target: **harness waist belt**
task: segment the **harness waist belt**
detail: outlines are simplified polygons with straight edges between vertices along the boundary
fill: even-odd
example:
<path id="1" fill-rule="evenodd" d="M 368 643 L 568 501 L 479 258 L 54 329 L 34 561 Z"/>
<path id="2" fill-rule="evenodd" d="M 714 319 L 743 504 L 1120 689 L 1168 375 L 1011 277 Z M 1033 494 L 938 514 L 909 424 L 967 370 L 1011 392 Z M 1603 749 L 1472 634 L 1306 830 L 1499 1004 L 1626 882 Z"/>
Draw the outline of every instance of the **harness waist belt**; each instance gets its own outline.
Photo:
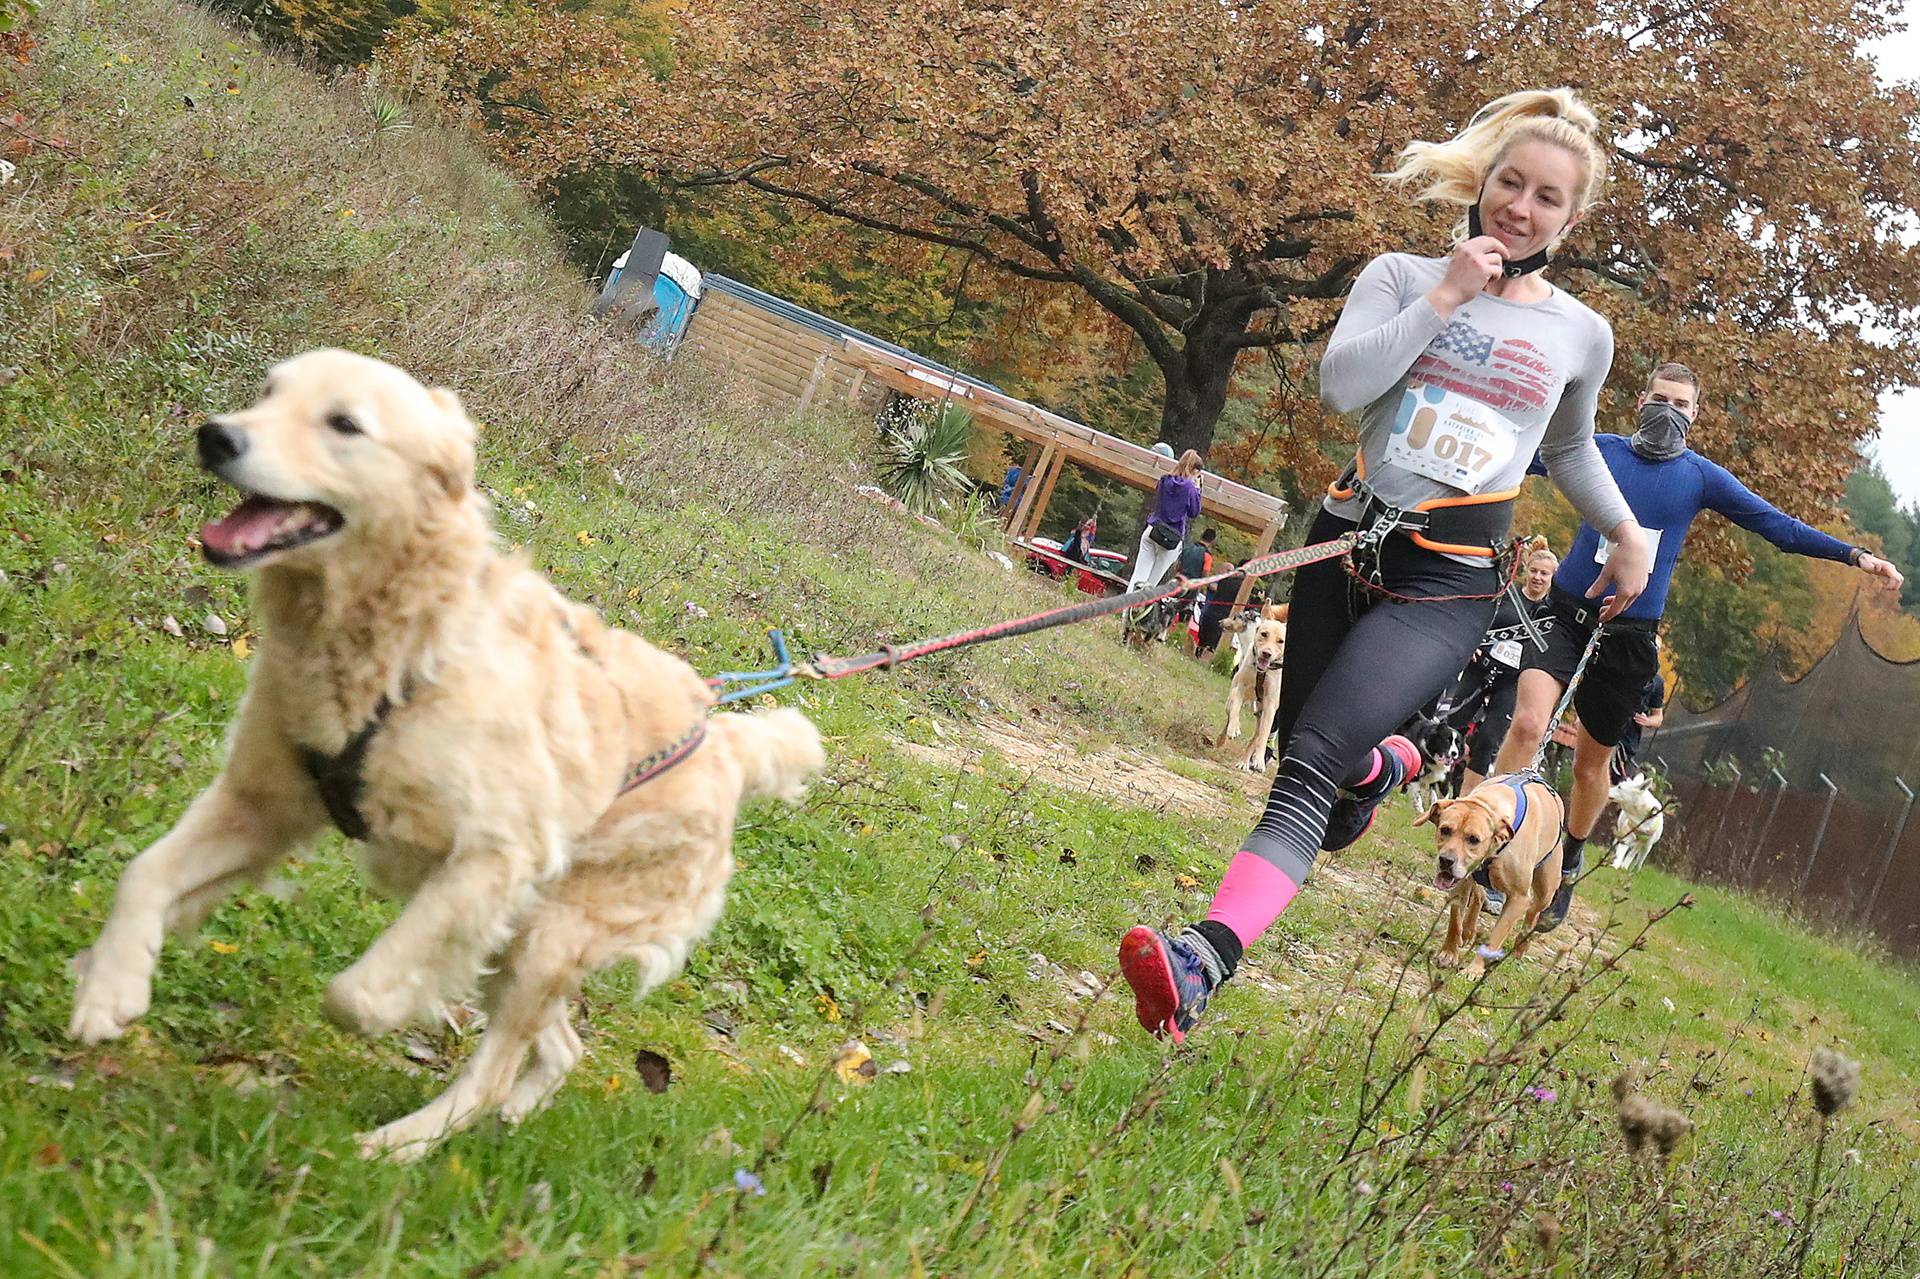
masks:
<path id="1" fill-rule="evenodd" d="M 1550 599 L 1557 613 L 1581 627 L 1590 629 L 1598 624 L 1601 601 L 1577 597 L 1555 584 L 1550 588 Z M 1608 632 L 1631 632 L 1654 633 L 1658 626 L 1658 619 L 1638 618 L 1619 616 L 1607 623 Z"/>
<path id="2" fill-rule="evenodd" d="M 1481 495 L 1431 499 L 1402 509 L 1382 499 L 1366 480 L 1358 458 L 1327 491 L 1337 502 L 1359 498 L 1363 504 L 1358 523 L 1363 534 L 1385 519 L 1393 520 L 1393 531 L 1403 532 L 1418 546 L 1438 553 L 1498 558 L 1507 539 L 1512 524 L 1518 490 Z"/>

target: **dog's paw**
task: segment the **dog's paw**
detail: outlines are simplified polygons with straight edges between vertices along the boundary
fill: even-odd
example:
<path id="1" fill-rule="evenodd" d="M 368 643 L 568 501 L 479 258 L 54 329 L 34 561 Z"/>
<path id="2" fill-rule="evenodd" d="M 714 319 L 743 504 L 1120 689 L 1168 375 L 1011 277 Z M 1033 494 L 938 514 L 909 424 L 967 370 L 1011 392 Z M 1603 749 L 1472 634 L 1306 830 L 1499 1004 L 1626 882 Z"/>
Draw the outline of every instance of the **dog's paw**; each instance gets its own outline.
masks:
<path id="1" fill-rule="evenodd" d="M 1235 724 L 1229 726 L 1225 732 L 1225 740 L 1237 740 L 1243 735 L 1239 725 Z"/>
<path id="2" fill-rule="evenodd" d="M 325 1013 L 340 1028 L 370 1036 L 387 1033 L 413 1021 L 422 1012 L 419 993 L 409 982 L 377 981 L 363 970 L 363 965 L 357 964 L 330 981 L 325 994 Z"/>
<path id="3" fill-rule="evenodd" d="M 118 1038 L 130 1024 L 148 1011 L 151 995 L 151 980 L 141 975 L 90 960 L 84 951 L 75 961 L 84 970 L 76 996 L 68 1033 L 74 1040 L 90 1045 Z"/>
<path id="4" fill-rule="evenodd" d="M 1462 976 L 1469 982 L 1476 981 L 1483 976 L 1486 970 L 1486 963 L 1483 958 L 1475 957 L 1462 972 Z"/>
<path id="5" fill-rule="evenodd" d="M 440 1143 L 441 1136 L 424 1136 L 417 1133 L 406 1118 L 365 1133 L 357 1134 L 355 1139 L 358 1153 L 363 1160 L 407 1164 L 415 1162 L 430 1154 Z"/>
<path id="6" fill-rule="evenodd" d="M 1450 950 L 1440 950 L 1433 955 L 1433 962 L 1437 968 L 1454 969 L 1458 967 L 1461 961 L 1459 952 Z"/>

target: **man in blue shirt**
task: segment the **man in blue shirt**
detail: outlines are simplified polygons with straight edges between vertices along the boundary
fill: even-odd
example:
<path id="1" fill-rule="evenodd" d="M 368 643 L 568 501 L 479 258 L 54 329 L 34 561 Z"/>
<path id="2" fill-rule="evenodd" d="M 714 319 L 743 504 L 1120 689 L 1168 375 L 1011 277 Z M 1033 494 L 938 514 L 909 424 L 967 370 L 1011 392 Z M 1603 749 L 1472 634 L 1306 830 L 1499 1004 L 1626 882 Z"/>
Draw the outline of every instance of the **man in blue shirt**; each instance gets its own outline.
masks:
<path id="1" fill-rule="evenodd" d="M 1643 707 L 1646 690 L 1658 670 L 1657 627 L 1690 523 L 1702 510 L 1713 510 L 1785 551 L 1848 563 L 1883 580 L 1885 587 L 1898 592 L 1903 578 L 1894 565 L 1792 518 L 1750 491 L 1725 469 L 1688 448 L 1685 437 L 1700 413 L 1698 378 L 1686 365 L 1667 362 L 1656 367 L 1637 403 L 1637 430 L 1631 438 L 1599 434 L 1594 439 L 1631 510 L 1654 547 L 1654 565 L 1644 592 L 1608 626 L 1574 696 L 1576 746 L 1573 789 L 1568 803 L 1562 887 L 1537 925 L 1544 932 L 1565 922 L 1585 843 L 1609 798 L 1609 761 L 1626 728 Z M 1547 611 L 1552 620 L 1545 652 L 1527 644 L 1514 716 L 1495 768 L 1511 773 L 1528 766 L 1597 623 L 1600 603 L 1584 597 L 1608 558 L 1609 545 L 1593 527 L 1583 523 L 1553 580 Z"/>

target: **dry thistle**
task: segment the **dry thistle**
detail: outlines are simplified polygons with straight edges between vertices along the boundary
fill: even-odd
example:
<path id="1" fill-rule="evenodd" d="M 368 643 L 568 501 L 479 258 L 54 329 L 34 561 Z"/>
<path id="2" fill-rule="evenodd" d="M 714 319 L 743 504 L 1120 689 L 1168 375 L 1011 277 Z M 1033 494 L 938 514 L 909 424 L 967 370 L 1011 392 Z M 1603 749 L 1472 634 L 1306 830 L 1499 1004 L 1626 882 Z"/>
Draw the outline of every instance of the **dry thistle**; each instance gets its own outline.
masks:
<path id="1" fill-rule="evenodd" d="M 1692 1128 L 1692 1121 L 1678 1110 L 1656 1103 L 1656 1116 L 1652 1133 L 1653 1140 L 1663 1156 L 1670 1156 L 1680 1141 Z"/>
<path id="2" fill-rule="evenodd" d="M 1553 1213 L 1542 1211 L 1534 1219 L 1535 1242 L 1550 1261 L 1556 1256 L 1558 1244 L 1562 1233 L 1562 1225 Z"/>
<path id="3" fill-rule="evenodd" d="M 1615 1092 L 1619 1099 L 1617 1114 L 1622 1133 L 1630 1152 L 1637 1154 L 1650 1146 L 1656 1148 L 1662 1156 L 1669 1156 L 1692 1127 L 1691 1121 L 1682 1113 L 1642 1094 L 1625 1092 L 1622 1086 L 1625 1074 L 1615 1081 Z"/>
<path id="4" fill-rule="evenodd" d="M 1632 1093 L 1636 1078 L 1635 1072 L 1631 1066 L 1622 1069 L 1612 1082 L 1611 1087 L 1612 1094 L 1617 1104 L 1625 1102 L 1628 1096 Z"/>
<path id="5" fill-rule="evenodd" d="M 1823 1046 L 1815 1050 L 1810 1068 L 1814 1103 L 1822 1117 L 1829 1118 L 1845 1107 L 1853 1099 L 1859 1084 L 1860 1064 L 1828 1047 Z"/>

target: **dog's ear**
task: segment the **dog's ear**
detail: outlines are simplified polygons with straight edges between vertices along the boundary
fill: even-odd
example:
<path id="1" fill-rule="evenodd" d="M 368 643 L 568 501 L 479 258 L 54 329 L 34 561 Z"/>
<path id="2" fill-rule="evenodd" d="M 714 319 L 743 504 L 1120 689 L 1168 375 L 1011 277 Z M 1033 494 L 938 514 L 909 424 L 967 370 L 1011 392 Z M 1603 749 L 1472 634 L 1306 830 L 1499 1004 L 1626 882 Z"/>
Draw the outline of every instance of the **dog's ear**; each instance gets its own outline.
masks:
<path id="1" fill-rule="evenodd" d="M 429 398 L 455 433 L 451 438 L 442 437 L 439 445 L 435 447 L 430 469 L 450 497 L 463 497 L 473 487 L 475 466 L 474 449 L 477 429 L 456 393 L 445 386 L 427 388 Z"/>
<path id="2" fill-rule="evenodd" d="M 1493 825 L 1491 833 L 1491 840 L 1496 847 L 1502 846 L 1511 841 L 1514 834 L 1513 826 L 1505 820 L 1496 820 Z"/>
<path id="3" fill-rule="evenodd" d="M 462 402 L 455 391 L 449 388 L 436 386 L 427 389 L 428 396 L 449 420 L 464 428 L 469 437 L 477 436 L 477 427 L 465 410 Z"/>
<path id="4" fill-rule="evenodd" d="M 1436 822 L 1442 806 L 1441 802 L 1436 801 L 1411 824 L 1415 827 L 1432 822 Z"/>

